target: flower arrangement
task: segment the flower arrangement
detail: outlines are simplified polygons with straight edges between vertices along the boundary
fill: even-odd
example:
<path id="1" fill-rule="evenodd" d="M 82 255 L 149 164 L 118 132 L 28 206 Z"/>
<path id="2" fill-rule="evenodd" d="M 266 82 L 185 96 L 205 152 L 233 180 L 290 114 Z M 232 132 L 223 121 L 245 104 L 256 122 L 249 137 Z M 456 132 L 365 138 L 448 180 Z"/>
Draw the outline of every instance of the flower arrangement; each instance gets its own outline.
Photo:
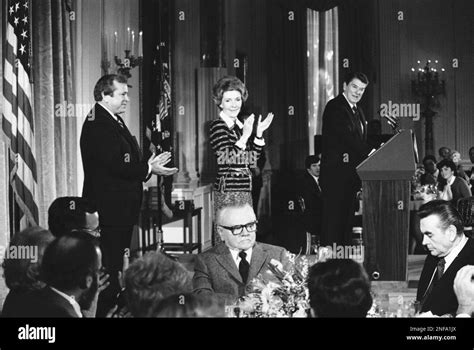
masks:
<path id="1" fill-rule="evenodd" d="M 293 254 L 288 254 L 289 266 L 285 267 L 279 261 L 272 259 L 269 264 L 268 269 L 252 280 L 248 287 L 248 293 L 240 299 L 239 306 L 240 310 L 244 316 L 261 318 L 272 317 L 307 317 L 307 312 L 309 308 L 308 292 L 306 284 L 306 278 L 308 273 L 309 267 L 317 261 L 305 256 L 296 256 Z"/>

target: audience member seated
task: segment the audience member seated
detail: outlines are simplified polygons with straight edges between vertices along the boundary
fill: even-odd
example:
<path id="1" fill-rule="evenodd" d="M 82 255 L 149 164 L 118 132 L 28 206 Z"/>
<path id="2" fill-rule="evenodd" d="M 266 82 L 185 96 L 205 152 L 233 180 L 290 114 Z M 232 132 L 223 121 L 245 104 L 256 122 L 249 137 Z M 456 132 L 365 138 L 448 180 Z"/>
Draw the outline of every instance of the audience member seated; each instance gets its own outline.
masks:
<path id="1" fill-rule="evenodd" d="M 304 210 L 303 214 L 306 231 L 313 235 L 320 235 L 322 218 L 322 195 L 319 183 L 320 167 L 320 157 L 316 155 L 311 155 L 306 157 L 305 164 L 306 170 L 300 184 L 299 193 L 299 197 L 303 199 L 304 206 Z"/>
<path id="2" fill-rule="evenodd" d="M 49 229 L 54 236 L 58 237 L 74 230 L 80 229 L 96 237 L 100 237 L 99 218 L 97 210 L 87 199 L 79 197 L 59 197 L 53 201 L 48 210 L 48 221 Z"/>
<path id="3" fill-rule="evenodd" d="M 313 265 L 310 269 L 307 281 L 308 285 L 310 309 L 311 316 L 323 318 L 336 317 L 352 318 L 357 317 L 362 318 L 366 316 L 372 305 L 372 301 L 370 282 L 366 272 L 362 266 L 353 260 L 349 259 L 333 259 Z"/>
<path id="4" fill-rule="evenodd" d="M 435 157 L 431 155 L 426 155 L 423 160 L 423 164 L 425 171 L 425 173 L 421 175 L 420 180 L 421 185 L 437 185 L 438 183 L 439 171 L 436 166 L 436 159 Z"/>
<path id="5" fill-rule="evenodd" d="M 469 172 L 471 188 L 474 188 L 474 166 L 471 169 L 470 174 Z M 469 156 L 471 163 L 473 163 L 474 164 L 474 147 L 471 147 L 469 150 Z"/>
<path id="6" fill-rule="evenodd" d="M 247 284 L 263 270 L 266 269 L 270 260 L 275 259 L 286 265 L 288 261 L 287 252 L 284 248 L 267 244 L 256 242 L 257 222 L 253 207 L 246 203 L 235 203 L 221 208 L 217 214 L 217 229 L 223 242 L 197 256 L 193 281 L 194 293 L 214 293 L 222 300 L 228 303 L 233 303 L 238 298 L 245 295 Z"/>
<path id="7" fill-rule="evenodd" d="M 440 191 L 440 199 L 449 201 L 455 206 L 457 205 L 457 201 L 462 198 L 467 198 L 471 196 L 471 191 L 468 186 L 465 180 L 457 176 L 455 176 L 456 172 L 456 166 L 453 161 L 449 160 L 443 160 L 436 165 L 440 171 L 441 175 L 443 179 L 440 183 L 438 187 Z"/>
<path id="8" fill-rule="evenodd" d="M 84 317 L 83 313 L 93 317 L 95 313 L 95 308 L 99 292 L 107 286 L 106 280 L 109 276 L 101 276 L 101 252 L 97 243 L 88 232 L 79 231 L 66 234 L 54 240 L 45 250 L 41 266 L 41 277 L 47 287 L 25 294 L 22 299 L 22 303 L 17 310 L 11 310 L 16 317 L 50 317 L 73 318 Z"/>
<path id="9" fill-rule="evenodd" d="M 474 265 L 467 265 L 460 269 L 456 275 L 454 282 L 454 290 L 458 302 L 457 317 L 472 317 L 474 313 Z"/>
<path id="10" fill-rule="evenodd" d="M 440 147 L 438 151 L 439 157 L 439 161 L 441 161 L 447 159 L 448 159 L 449 161 L 451 152 L 450 148 L 446 147 Z"/>
<path id="11" fill-rule="evenodd" d="M 460 163 L 461 159 L 461 155 L 459 151 L 453 150 L 450 155 L 450 159 L 453 161 L 456 166 L 456 170 L 457 176 L 461 177 L 463 179 L 469 184 L 469 178 L 465 172 L 464 171 L 461 164 Z"/>
<path id="12" fill-rule="evenodd" d="M 133 317 L 154 317 L 158 305 L 161 300 L 171 295 L 182 293 L 186 293 L 191 291 L 191 273 L 182 265 L 160 252 L 149 252 L 142 257 L 134 261 L 125 272 L 125 294 L 127 302 L 127 306 Z"/>
<path id="13" fill-rule="evenodd" d="M 420 221 L 420 229 L 423 234 L 423 243 L 430 252 L 425 261 L 418 285 L 417 298 L 421 305 L 421 313 L 430 312 L 435 315 L 455 314 L 458 307 L 458 303 L 453 288 L 453 284 L 456 274 L 463 266 L 474 263 L 474 240 L 466 237 L 463 232 L 463 222 L 456 208 L 449 202 L 441 200 L 436 200 L 427 203 L 420 207 L 418 214 Z"/>
<path id="14" fill-rule="evenodd" d="M 155 311 L 155 317 L 170 318 L 193 318 L 216 317 L 225 317 L 225 305 L 215 296 L 211 294 L 195 294 L 189 293 L 187 294 L 179 294 L 170 296 L 161 301 Z"/>
<path id="15" fill-rule="evenodd" d="M 43 257 L 45 249 L 54 239 L 53 235 L 48 231 L 38 226 L 25 229 L 15 234 L 12 239 L 9 246 L 8 251 L 13 251 L 13 249 L 18 252 L 30 253 L 20 258 L 16 256 L 11 258 L 6 257 L 3 263 L 4 275 L 6 286 L 10 289 L 3 304 L 2 317 L 16 317 L 15 312 L 21 304 L 22 297 L 29 292 L 43 288 L 46 285 L 39 279 L 40 267 Z"/>

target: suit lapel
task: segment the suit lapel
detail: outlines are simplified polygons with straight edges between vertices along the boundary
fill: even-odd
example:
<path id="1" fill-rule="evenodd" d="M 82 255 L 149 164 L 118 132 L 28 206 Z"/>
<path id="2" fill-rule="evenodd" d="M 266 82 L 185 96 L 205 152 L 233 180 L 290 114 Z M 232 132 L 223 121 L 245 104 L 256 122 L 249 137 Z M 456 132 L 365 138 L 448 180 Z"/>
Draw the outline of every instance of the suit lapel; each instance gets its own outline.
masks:
<path id="1" fill-rule="evenodd" d="M 252 253 L 252 255 L 250 265 L 249 276 L 248 281 L 250 281 L 258 275 L 265 263 L 267 259 L 267 255 L 265 251 L 261 248 L 261 246 L 257 243 L 254 247 Z"/>
<path id="2" fill-rule="evenodd" d="M 218 248 L 218 254 L 216 257 L 217 262 L 225 269 L 237 280 L 242 283 L 243 283 L 242 278 L 236 264 L 233 259 L 228 247 L 223 242 Z"/>
<path id="3" fill-rule="evenodd" d="M 111 116 L 109 112 L 102 107 L 98 102 L 96 105 L 96 113 L 100 113 L 105 119 L 109 125 L 120 133 L 126 140 L 130 145 L 137 158 L 141 160 L 141 155 L 140 148 L 136 139 L 134 136 L 132 136 L 126 125 L 122 128 L 118 122 Z"/>

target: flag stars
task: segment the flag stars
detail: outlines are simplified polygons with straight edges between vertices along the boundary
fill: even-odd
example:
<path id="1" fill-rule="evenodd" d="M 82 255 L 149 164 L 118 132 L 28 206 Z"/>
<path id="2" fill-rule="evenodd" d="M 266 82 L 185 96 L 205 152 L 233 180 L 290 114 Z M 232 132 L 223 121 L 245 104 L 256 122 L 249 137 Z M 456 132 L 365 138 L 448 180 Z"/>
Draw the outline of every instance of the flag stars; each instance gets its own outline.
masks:
<path id="1" fill-rule="evenodd" d="M 25 45 L 21 44 L 23 45 L 20 45 L 20 47 L 19 52 L 20 50 L 21 54 L 25 54 L 26 50 Z"/>
<path id="2" fill-rule="evenodd" d="M 25 25 L 28 23 L 28 17 L 26 16 L 21 20 L 23 21 Z"/>
<path id="3" fill-rule="evenodd" d="M 18 1 L 15 5 L 15 11 L 18 11 L 20 6 L 19 2 Z"/>
<path id="4" fill-rule="evenodd" d="M 14 25 L 17 26 L 19 22 L 19 18 L 17 17 L 15 17 L 14 20 Z"/>
<path id="5" fill-rule="evenodd" d="M 21 35 L 23 38 L 24 39 L 25 39 L 29 36 L 27 36 L 27 32 L 28 31 L 24 30 Z"/>
<path id="6" fill-rule="evenodd" d="M 9 10 L 9 14 L 11 15 L 15 12 L 14 7 L 15 6 L 11 6 Z"/>
<path id="7" fill-rule="evenodd" d="M 28 9 L 28 1 L 25 1 L 25 3 L 23 5 L 25 9 Z"/>

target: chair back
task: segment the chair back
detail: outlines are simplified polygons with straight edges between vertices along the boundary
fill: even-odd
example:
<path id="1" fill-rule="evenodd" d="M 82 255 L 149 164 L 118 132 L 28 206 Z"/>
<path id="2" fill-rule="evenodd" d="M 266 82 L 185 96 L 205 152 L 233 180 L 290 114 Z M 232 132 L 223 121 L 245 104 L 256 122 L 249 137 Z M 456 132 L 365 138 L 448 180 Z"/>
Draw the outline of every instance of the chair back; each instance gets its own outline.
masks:
<path id="1" fill-rule="evenodd" d="M 464 226 L 466 227 L 470 227 L 474 226 L 474 196 L 471 196 L 471 197 L 459 199 L 457 203 L 457 208 L 463 220 Z"/>

